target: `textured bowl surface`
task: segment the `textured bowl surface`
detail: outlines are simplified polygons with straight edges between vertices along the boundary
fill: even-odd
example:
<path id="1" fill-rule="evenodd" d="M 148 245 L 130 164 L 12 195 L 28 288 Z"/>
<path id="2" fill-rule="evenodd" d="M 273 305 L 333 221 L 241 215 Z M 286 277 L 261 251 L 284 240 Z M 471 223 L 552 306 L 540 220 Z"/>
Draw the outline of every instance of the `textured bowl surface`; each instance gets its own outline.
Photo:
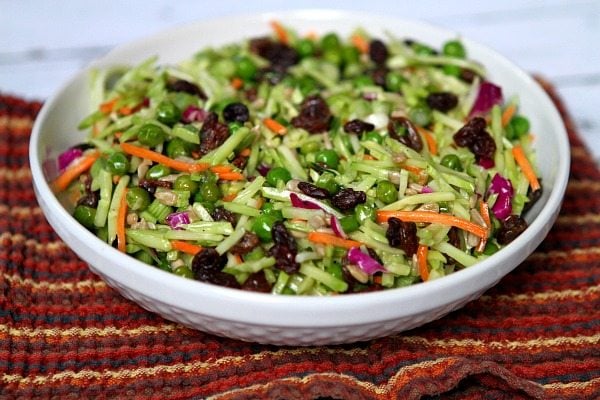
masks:
<path id="1" fill-rule="evenodd" d="M 470 56 L 484 64 L 492 81 L 502 86 L 506 97 L 518 94 L 523 113 L 529 117 L 538 138 L 535 143 L 540 171 L 544 184 L 544 195 L 528 215 L 530 227 L 509 246 L 479 264 L 441 279 L 400 289 L 327 298 L 278 296 L 234 290 L 185 279 L 148 266 L 113 249 L 77 223 L 61 205 L 50 189 L 48 181 L 52 179 L 52 167 L 59 152 L 83 140 L 85 133 L 76 131 L 79 121 L 90 112 L 89 103 L 88 70 L 82 71 L 68 82 L 44 105 L 34 126 L 30 147 L 30 159 L 34 185 L 40 205 L 49 222 L 60 236 L 95 272 L 126 297 L 166 318 L 203 331 L 233 338 L 264 343 L 291 345 L 319 345 L 367 340 L 413 328 L 440 317 L 478 297 L 531 254 L 549 231 L 557 216 L 567 183 L 570 159 L 568 139 L 561 120 L 551 101 L 530 76 L 496 53 L 468 39 L 463 39 Z M 345 36 L 358 26 L 366 27 L 373 35 L 383 37 L 386 30 L 400 37 L 410 37 L 438 46 L 459 34 L 418 22 L 354 12 L 307 10 L 228 17 L 179 27 L 117 48 L 89 67 L 101 67 L 117 64 L 132 64 L 158 54 L 162 63 L 173 63 L 190 57 L 196 50 L 270 33 L 268 21 L 277 19 L 301 32 L 315 31 L 319 33 L 333 30 Z"/>

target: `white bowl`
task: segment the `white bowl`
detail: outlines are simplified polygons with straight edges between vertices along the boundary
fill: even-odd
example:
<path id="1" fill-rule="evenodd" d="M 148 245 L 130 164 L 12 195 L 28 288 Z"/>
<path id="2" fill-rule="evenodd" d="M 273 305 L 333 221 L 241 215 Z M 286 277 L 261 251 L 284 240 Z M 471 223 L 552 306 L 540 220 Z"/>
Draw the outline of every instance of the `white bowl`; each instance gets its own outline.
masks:
<path id="1" fill-rule="evenodd" d="M 491 80 L 501 86 L 506 96 L 519 95 L 523 113 L 529 117 L 538 138 L 535 142 L 540 170 L 544 185 L 544 195 L 527 216 L 531 226 L 508 246 L 483 262 L 440 279 L 399 289 L 324 298 L 314 297 L 279 296 L 236 290 L 185 279 L 146 265 L 110 247 L 80 225 L 61 205 L 50 189 L 44 166 L 66 148 L 82 141 L 85 135 L 75 129 L 80 120 L 90 112 L 89 99 L 88 70 L 81 71 L 45 103 L 34 125 L 30 148 L 30 158 L 34 187 L 39 203 L 49 222 L 59 235 L 94 271 L 125 297 L 166 318 L 203 331 L 242 340 L 284 345 L 320 345 L 368 340 L 413 328 L 438 318 L 477 298 L 530 255 L 547 234 L 558 214 L 568 179 L 570 157 L 568 140 L 561 118 L 547 95 L 529 75 L 495 52 L 468 39 L 464 39 L 469 55 L 486 66 Z M 179 27 L 118 47 L 89 67 L 104 67 L 116 64 L 134 64 L 158 53 L 161 63 L 173 63 L 189 57 L 199 49 L 270 33 L 269 21 L 276 19 L 302 32 L 315 31 L 319 33 L 335 31 L 345 36 L 360 25 L 383 39 L 386 30 L 402 37 L 411 37 L 438 47 L 447 39 L 456 38 L 458 34 L 422 23 L 360 12 L 306 10 L 227 17 Z"/>

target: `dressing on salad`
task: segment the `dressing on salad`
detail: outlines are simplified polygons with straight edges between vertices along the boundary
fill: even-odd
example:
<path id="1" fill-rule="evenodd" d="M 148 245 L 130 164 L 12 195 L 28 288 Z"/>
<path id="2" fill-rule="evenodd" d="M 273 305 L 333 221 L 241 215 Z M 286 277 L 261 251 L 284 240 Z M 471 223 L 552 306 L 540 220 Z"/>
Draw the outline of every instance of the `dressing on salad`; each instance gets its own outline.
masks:
<path id="1" fill-rule="evenodd" d="M 540 196 L 542 188 L 533 161 L 529 120 L 519 113 L 518 98 L 504 99 L 501 87 L 487 78 L 483 66 L 467 58 L 467 50 L 459 39 L 448 40 L 438 49 L 409 38 L 376 38 L 357 28 L 347 40 L 334 33 L 301 35 L 275 21 L 272 35 L 202 50 L 177 65 L 159 65 L 154 57 L 134 67 L 116 67 L 92 72 L 92 112 L 78 128 L 90 131 L 87 141 L 64 151 L 58 158 L 59 175 L 51 185 L 81 224 L 112 246 L 152 266 L 189 278 L 224 286 L 277 294 L 326 295 L 396 288 L 439 278 L 479 262 L 509 243 L 528 227 L 522 215 Z"/>

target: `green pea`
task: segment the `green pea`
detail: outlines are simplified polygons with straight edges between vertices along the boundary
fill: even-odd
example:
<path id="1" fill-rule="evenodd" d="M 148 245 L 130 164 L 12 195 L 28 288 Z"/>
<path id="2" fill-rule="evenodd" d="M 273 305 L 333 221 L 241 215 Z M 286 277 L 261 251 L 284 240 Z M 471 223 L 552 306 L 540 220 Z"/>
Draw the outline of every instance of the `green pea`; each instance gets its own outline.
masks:
<path id="1" fill-rule="evenodd" d="M 326 190 L 333 195 L 337 193 L 341 188 L 335 180 L 335 175 L 329 172 L 324 172 L 319 178 L 316 183 L 316 186 Z"/>
<path id="2" fill-rule="evenodd" d="M 140 187 L 133 187 L 127 190 L 126 197 L 127 204 L 130 209 L 134 211 L 143 210 L 149 206 L 150 202 L 150 197 L 147 191 Z"/>
<path id="3" fill-rule="evenodd" d="M 484 249 L 483 254 L 487 255 L 491 255 L 495 253 L 499 250 L 499 247 L 494 243 L 490 241 L 488 241 Z"/>
<path id="4" fill-rule="evenodd" d="M 377 184 L 376 193 L 378 199 L 384 203 L 388 204 L 392 203 L 398 199 L 398 190 L 395 185 L 391 182 L 386 180 L 382 180 Z"/>
<path id="5" fill-rule="evenodd" d="M 198 190 L 198 182 L 194 181 L 189 174 L 184 174 L 177 177 L 173 184 L 173 189 L 178 190 L 188 191 L 193 194 Z"/>
<path id="6" fill-rule="evenodd" d="M 191 155 L 190 143 L 187 142 L 181 139 L 176 137 L 169 141 L 166 148 L 167 155 L 171 158 L 176 158 L 182 156 L 187 157 Z"/>
<path id="7" fill-rule="evenodd" d="M 414 43 L 412 47 L 416 54 L 421 55 L 434 55 L 435 51 L 430 47 L 424 44 L 420 43 Z"/>
<path id="8" fill-rule="evenodd" d="M 350 233 L 355 231 L 359 229 L 360 228 L 360 224 L 358 220 L 355 215 L 349 215 L 344 217 L 339 220 L 341 226 L 345 233 Z"/>
<path id="9" fill-rule="evenodd" d="M 313 153 L 319 150 L 320 146 L 319 142 L 315 141 L 308 141 L 303 144 L 300 148 L 300 152 L 305 155 L 308 154 Z"/>
<path id="10" fill-rule="evenodd" d="M 343 280 L 343 276 L 342 267 L 339 263 L 333 263 L 331 264 L 330 264 L 325 267 L 325 271 L 335 277 Z"/>
<path id="11" fill-rule="evenodd" d="M 406 78 L 398 72 L 391 71 L 386 74 L 386 86 L 387 90 L 394 92 L 398 92 L 401 91 L 401 85 L 407 82 Z"/>
<path id="12" fill-rule="evenodd" d="M 375 221 L 376 214 L 374 209 L 370 206 L 366 204 L 360 204 L 355 207 L 354 214 L 356 218 L 359 222 L 361 225 L 365 220 L 369 219 L 373 221 Z"/>
<path id="13" fill-rule="evenodd" d="M 359 76 L 358 76 L 353 79 L 353 83 L 354 87 L 359 88 L 361 88 L 367 86 L 374 86 L 374 82 L 372 78 L 369 76 L 365 75 L 361 75 Z"/>
<path id="14" fill-rule="evenodd" d="M 510 124 L 513 128 L 515 137 L 519 138 L 529 133 L 530 128 L 530 124 L 528 119 L 522 116 L 518 115 L 511 119 Z"/>
<path id="15" fill-rule="evenodd" d="M 248 57 L 242 57 L 238 60 L 237 67 L 237 75 L 241 78 L 245 80 L 251 80 L 254 78 L 257 71 L 257 68 L 252 60 Z"/>
<path id="16" fill-rule="evenodd" d="M 333 169 L 337 169 L 339 162 L 339 156 L 334 150 L 330 149 L 326 149 L 318 152 L 315 157 L 315 161 L 318 163 L 324 164 L 328 167 Z"/>
<path id="17" fill-rule="evenodd" d="M 337 34 L 331 32 L 325 35 L 321 38 L 320 45 L 323 51 L 330 49 L 339 49 L 340 45 L 340 40 Z"/>
<path id="18" fill-rule="evenodd" d="M 175 275 L 177 275 L 186 278 L 193 279 L 194 275 L 192 271 L 189 267 L 185 266 L 180 266 L 173 271 Z"/>
<path id="19" fill-rule="evenodd" d="M 141 143 L 150 147 L 154 147 L 163 142 L 165 138 L 165 135 L 162 128 L 154 124 L 148 123 L 143 125 L 140 129 L 138 133 L 138 139 Z"/>
<path id="20" fill-rule="evenodd" d="M 451 76 L 460 77 L 462 72 L 461 68 L 455 65 L 444 65 L 442 68 L 443 72 L 447 75 Z"/>
<path id="21" fill-rule="evenodd" d="M 381 144 L 383 143 L 383 137 L 378 133 L 373 131 L 371 132 L 367 132 L 363 134 L 362 140 L 365 141 L 372 141 Z"/>
<path id="22" fill-rule="evenodd" d="M 322 58 L 327 61 L 331 63 L 336 65 L 340 65 L 342 62 L 342 53 L 341 53 L 339 48 L 334 48 L 330 49 L 325 49 L 322 54 Z"/>
<path id="23" fill-rule="evenodd" d="M 307 57 L 313 55 L 315 51 L 316 47 L 315 42 L 307 38 L 304 38 L 297 41 L 296 46 L 296 50 L 301 58 Z"/>
<path id="24" fill-rule="evenodd" d="M 85 205 L 78 205 L 75 209 L 73 215 L 76 220 L 85 227 L 89 229 L 94 229 L 94 221 L 96 213 L 96 209 Z"/>
<path id="25" fill-rule="evenodd" d="M 174 103 L 170 101 L 164 100 L 157 106 L 156 112 L 156 116 L 159 121 L 167 125 L 172 125 L 179 121 L 181 117 L 181 111 Z"/>
<path id="26" fill-rule="evenodd" d="M 449 168 L 460 172 L 464 170 L 463 169 L 462 164 L 460 159 L 457 155 L 453 154 L 446 154 L 442 159 L 440 163 L 444 166 Z"/>
<path id="27" fill-rule="evenodd" d="M 269 202 L 265 202 L 261 208 L 262 214 L 267 215 L 271 215 L 278 219 L 279 220 L 283 220 L 283 216 L 281 210 L 276 209 L 273 203 Z"/>
<path id="28" fill-rule="evenodd" d="M 276 216 L 267 214 L 262 214 L 255 218 L 254 222 L 251 228 L 254 233 L 259 237 L 262 242 L 268 242 L 272 241 L 272 237 L 271 233 L 273 224 L 279 219 Z"/>
<path id="29" fill-rule="evenodd" d="M 443 46 L 443 54 L 450 57 L 459 58 L 465 58 L 466 54 L 466 50 L 461 42 L 457 40 L 453 40 L 446 42 Z"/>
<path id="30" fill-rule="evenodd" d="M 354 46 L 344 46 L 341 51 L 342 53 L 342 59 L 343 61 L 346 65 L 350 64 L 357 63 L 359 62 L 360 54 L 359 50 Z"/>
<path id="31" fill-rule="evenodd" d="M 422 126 L 426 126 L 430 124 L 432 119 L 431 115 L 431 111 L 427 106 L 421 105 L 423 106 L 417 106 L 411 109 L 409 113 L 409 117 L 411 121 L 417 125 Z"/>
<path id="32" fill-rule="evenodd" d="M 113 152 L 107 159 L 107 166 L 110 173 L 114 175 L 120 176 L 124 175 L 128 172 L 130 165 L 129 161 L 127 157 L 124 153 L 120 152 Z"/>
<path id="33" fill-rule="evenodd" d="M 199 194 L 204 201 L 209 202 L 214 202 L 218 200 L 223 196 L 221 190 L 217 184 L 213 182 L 205 182 L 200 185 Z"/>
<path id="34" fill-rule="evenodd" d="M 158 179 L 165 176 L 169 175 L 171 173 L 171 169 L 168 167 L 161 164 L 157 164 L 157 165 L 152 166 L 146 173 L 145 177 L 151 179 Z"/>
<path id="35" fill-rule="evenodd" d="M 277 187 L 279 181 L 286 183 L 292 178 L 290 172 L 286 169 L 282 167 L 277 167 L 270 169 L 266 176 L 266 179 L 269 184 L 274 187 Z"/>

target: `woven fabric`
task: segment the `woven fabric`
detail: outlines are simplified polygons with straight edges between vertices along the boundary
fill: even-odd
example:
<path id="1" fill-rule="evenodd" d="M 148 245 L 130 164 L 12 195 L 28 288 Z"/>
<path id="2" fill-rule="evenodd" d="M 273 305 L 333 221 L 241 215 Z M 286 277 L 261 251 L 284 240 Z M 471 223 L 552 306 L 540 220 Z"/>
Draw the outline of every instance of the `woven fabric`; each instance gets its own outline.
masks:
<path id="1" fill-rule="evenodd" d="M 585 149 L 570 119 L 549 85 L 545 85 L 561 111 L 569 133 L 573 157 L 571 176 L 562 211 L 554 228 L 537 250 L 521 265 L 479 299 L 444 318 L 408 332 L 367 342 L 341 346 L 299 348 L 268 346 L 225 339 L 188 329 L 149 313 L 116 293 L 95 275 L 64 244 L 45 221 L 33 193 L 27 155 L 30 130 L 40 104 L 0 94 L 0 398 L 52 398 L 63 399 L 118 398 L 310 399 L 323 397 L 337 399 L 408 399 L 431 398 L 462 399 L 589 399 L 600 398 L 600 172 Z"/>

